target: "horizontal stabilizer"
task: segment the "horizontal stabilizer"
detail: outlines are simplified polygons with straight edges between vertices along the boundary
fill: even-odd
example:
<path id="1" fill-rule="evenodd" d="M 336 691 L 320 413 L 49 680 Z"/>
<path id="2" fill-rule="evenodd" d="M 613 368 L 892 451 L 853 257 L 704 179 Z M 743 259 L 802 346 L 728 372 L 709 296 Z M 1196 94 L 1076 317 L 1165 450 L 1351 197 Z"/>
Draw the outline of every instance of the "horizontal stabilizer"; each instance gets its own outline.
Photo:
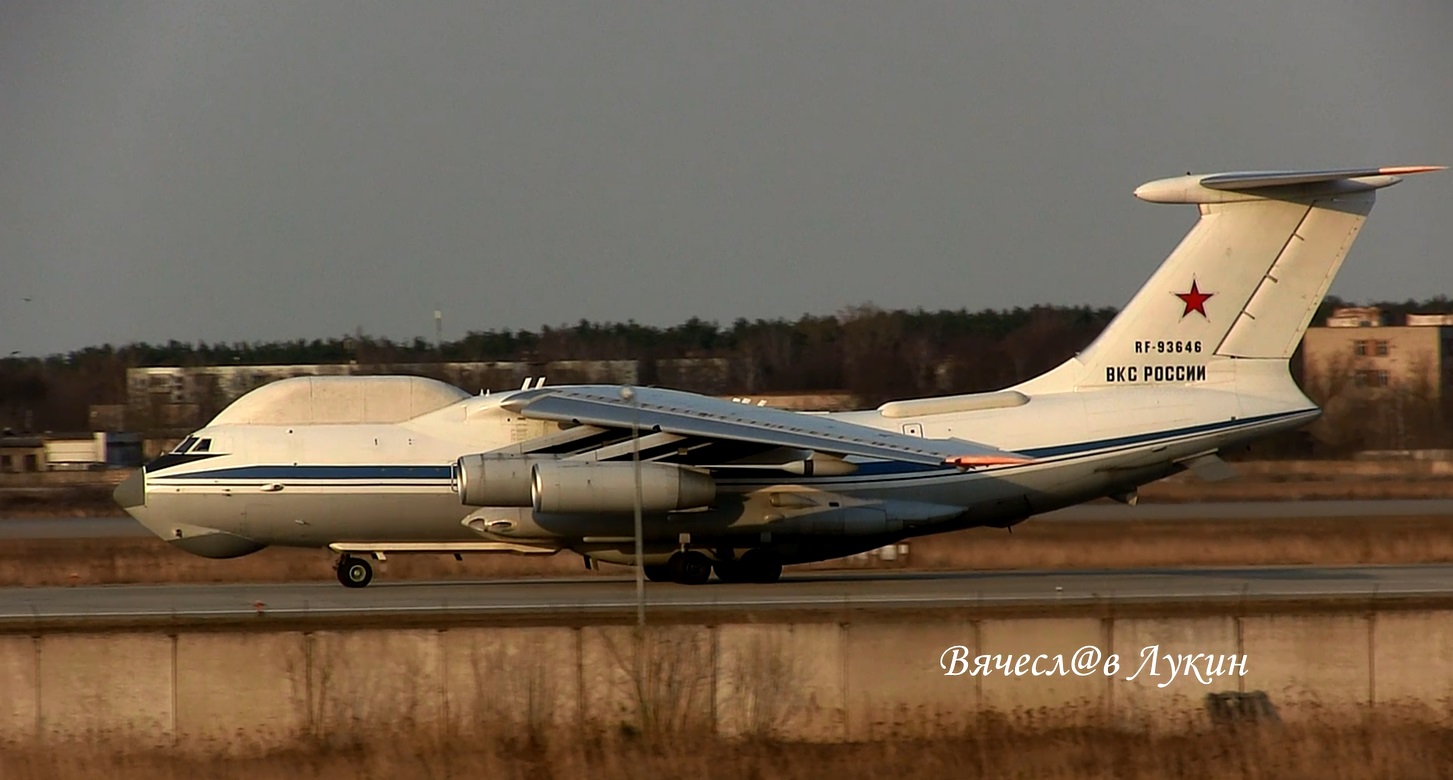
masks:
<path id="1" fill-rule="evenodd" d="M 1392 166 L 1311 171 L 1268 171 L 1195 174 L 1152 181 L 1142 185 L 1134 191 L 1135 197 L 1149 202 L 1164 203 L 1219 203 L 1273 195 L 1273 193 L 1256 191 L 1275 188 L 1276 197 L 1300 197 L 1334 191 L 1362 191 L 1379 189 L 1399 182 L 1401 176 L 1446 170 L 1446 166 Z"/>
<path id="2" fill-rule="evenodd" d="M 1207 176 L 1200 179 L 1200 185 L 1214 189 L 1231 190 L 1242 190 L 1269 187 L 1328 182 L 1346 179 L 1408 175 L 1445 170 L 1444 166 L 1402 166 L 1390 167 L 1330 170 L 1326 171 L 1226 173 Z"/>

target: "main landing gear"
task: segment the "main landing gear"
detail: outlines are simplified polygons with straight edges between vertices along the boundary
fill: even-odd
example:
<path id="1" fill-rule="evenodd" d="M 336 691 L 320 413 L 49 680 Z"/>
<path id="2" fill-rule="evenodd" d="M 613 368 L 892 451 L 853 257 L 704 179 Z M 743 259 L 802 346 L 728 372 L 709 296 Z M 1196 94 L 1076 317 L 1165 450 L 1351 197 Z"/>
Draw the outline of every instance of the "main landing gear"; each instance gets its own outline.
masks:
<path id="1" fill-rule="evenodd" d="M 712 569 L 712 561 L 702 553 L 694 551 L 681 551 L 672 555 L 665 564 L 652 564 L 644 566 L 644 575 L 653 582 L 673 582 L 683 584 L 704 584 L 709 580 Z"/>
<path id="2" fill-rule="evenodd" d="M 371 564 L 365 559 L 357 558 L 344 554 L 339 560 L 336 567 L 337 578 L 342 585 L 349 588 L 361 588 L 367 586 L 373 578 L 373 572 Z"/>
<path id="3" fill-rule="evenodd" d="M 739 559 L 713 561 L 701 552 L 688 550 L 675 553 L 665 564 L 645 565 L 644 575 L 653 582 L 671 582 L 693 585 L 706 584 L 714 568 L 719 579 L 728 583 L 770 583 L 779 581 L 783 566 L 768 553 L 758 550 L 750 550 Z"/>
<path id="4" fill-rule="evenodd" d="M 671 571 L 673 581 L 683 584 L 695 585 L 704 584 L 710 579 L 712 568 L 712 562 L 707 556 L 700 552 L 687 550 L 673 554 L 666 564 Z"/>
<path id="5" fill-rule="evenodd" d="M 718 578 L 724 582 L 733 583 L 776 583 L 782 574 L 782 564 L 766 551 L 753 549 L 749 550 L 736 560 L 719 560 L 713 565 Z"/>

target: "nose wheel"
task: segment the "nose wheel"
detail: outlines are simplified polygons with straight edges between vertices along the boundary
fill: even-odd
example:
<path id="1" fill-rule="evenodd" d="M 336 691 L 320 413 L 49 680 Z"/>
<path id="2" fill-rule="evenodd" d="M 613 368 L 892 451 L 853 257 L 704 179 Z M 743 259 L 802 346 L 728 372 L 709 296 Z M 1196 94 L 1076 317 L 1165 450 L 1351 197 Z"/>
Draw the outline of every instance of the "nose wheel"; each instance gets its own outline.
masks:
<path id="1" fill-rule="evenodd" d="M 340 558 L 336 568 L 337 578 L 342 585 L 349 588 L 361 588 L 367 586 L 373 578 L 372 566 L 367 560 L 346 555 Z"/>

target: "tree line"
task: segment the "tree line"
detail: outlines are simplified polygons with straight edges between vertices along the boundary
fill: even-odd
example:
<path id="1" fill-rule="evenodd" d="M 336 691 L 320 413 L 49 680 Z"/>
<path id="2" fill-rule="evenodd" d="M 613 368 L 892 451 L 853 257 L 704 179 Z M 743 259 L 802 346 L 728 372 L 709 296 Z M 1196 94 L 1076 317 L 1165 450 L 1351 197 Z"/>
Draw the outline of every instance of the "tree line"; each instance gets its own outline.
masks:
<path id="1" fill-rule="evenodd" d="M 584 321 L 532 330 L 474 331 L 461 338 L 436 344 L 421 338 L 398 341 L 357 332 L 346 336 L 266 342 L 198 343 L 177 341 L 97 346 L 45 357 L 11 357 L 0 361 L 0 425 L 17 430 L 77 430 L 86 428 L 88 405 L 126 403 L 126 368 L 148 366 L 255 365 L 357 362 L 368 365 L 439 362 L 592 360 L 690 358 L 729 358 L 744 371 L 721 387 L 707 390 L 719 393 L 837 391 L 853 394 L 865 407 L 895 398 L 998 389 L 1046 371 L 1088 345 L 1118 312 L 1113 308 L 1042 306 L 994 310 L 884 310 L 866 303 L 831 315 L 804 315 L 795 319 L 739 319 L 727 325 L 695 318 L 670 327 Z M 1453 312 L 1453 300 L 1441 296 L 1427 300 L 1372 304 L 1391 314 Z M 1322 322 L 1332 309 L 1349 303 L 1329 296 L 1313 321 Z"/>

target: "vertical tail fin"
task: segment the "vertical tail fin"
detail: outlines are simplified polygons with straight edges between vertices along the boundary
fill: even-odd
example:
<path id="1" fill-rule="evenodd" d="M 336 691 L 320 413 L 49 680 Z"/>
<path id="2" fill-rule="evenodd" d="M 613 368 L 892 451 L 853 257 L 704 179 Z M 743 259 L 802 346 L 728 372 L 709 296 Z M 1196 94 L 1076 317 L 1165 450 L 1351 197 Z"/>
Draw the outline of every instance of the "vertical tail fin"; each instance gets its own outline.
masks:
<path id="1" fill-rule="evenodd" d="M 1150 182 L 1135 190 L 1136 196 L 1149 202 L 1197 204 L 1202 217 L 1130 302 L 1090 346 L 1062 366 L 1021 386 L 1028 391 L 1059 391 L 1091 386 L 1206 383 L 1209 365 L 1228 359 L 1286 360 L 1292 355 L 1373 205 L 1376 190 L 1397 183 L 1400 175 L 1442 170 L 1433 166 L 1282 173 L 1241 173 L 1187 176 Z"/>

